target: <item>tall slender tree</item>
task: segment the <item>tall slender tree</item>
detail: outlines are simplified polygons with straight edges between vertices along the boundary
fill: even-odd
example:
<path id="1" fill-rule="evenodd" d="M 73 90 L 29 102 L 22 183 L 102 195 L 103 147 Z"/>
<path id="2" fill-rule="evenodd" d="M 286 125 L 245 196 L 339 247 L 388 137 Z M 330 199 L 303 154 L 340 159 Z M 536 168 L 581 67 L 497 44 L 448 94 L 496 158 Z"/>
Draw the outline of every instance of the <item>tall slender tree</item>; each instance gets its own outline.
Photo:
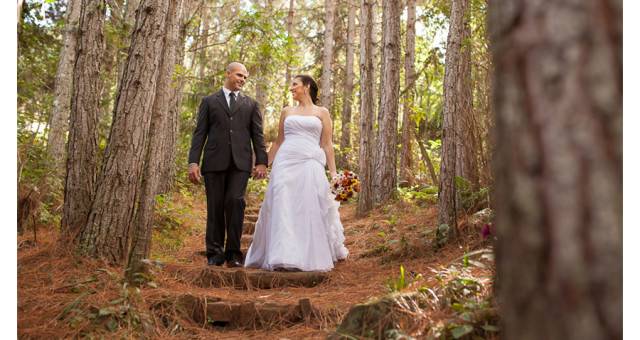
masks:
<path id="1" fill-rule="evenodd" d="M 292 81 L 291 66 L 291 59 L 293 55 L 293 51 L 290 46 L 288 50 L 289 53 L 286 64 L 285 83 L 285 87 L 284 92 L 286 93 Z M 287 34 L 289 39 L 293 39 L 293 32 L 294 10 L 294 0 L 290 0 L 287 21 Z M 283 97 L 283 107 L 290 106 L 291 102 L 289 96 L 285 94 Z M 293 44 L 289 45 L 292 46 Z"/>
<path id="2" fill-rule="evenodd" d="M 622 240 L 623 161 L 622 138 L 623 115 L 622 0 L 584 0 L 579 2 L 564 0 L 545 3 L 534 1 L 514 2 L 507 0 L 492 0 L 488 9 L 495 69 L 495 105 L 496 230 L 499 238 L 496 246 L 497 286 L 502 314 L 502 337 L 506 339 L 623 339 L 622 281 L 623 275 Z"/>
<path id="3" fill-rule="evenodd" d="M 49 168 L 57 177 L 64 175 L 64 162 L 66 158 L 65 148 L 68 130 L 68 125 L 71 103 L 72 82 L 73 78 L 73 71 L 76 53 L 76 38 L 77 26 L 81 10 L 81 0 L 68 0 L 67 6 L 61 46 L 58 59 L 52 105 L 50 114 L 49 133 L 47 141 L 47 155 L 51 161 Z"/>
<path id="4" fill-rule="evenodd" d="M 136 27 L 133 32 L 130 49 L 116 101 L 112 126 L 101 169 L 100 177 L 96 184 L 95 195 L 88 216 L 86 225 L 79 236 L 79 242 L 89 255 L 113 263 L 122 263 L 125 259 L 128 251 L 135 206 L 139 191 L 139 182 L 155 96 L 161 56 L 163 50 L 169 0 L 143 0 L 140 5 L 136 19 Z"/>
<path id="5" fill-rule="evenodd" d="M 413 130 L 415 126 L 411 119 L 414 96 L 413 86 L 415 71 L 415 37 L 416 15 L 416 0 L 407 0 L 407 7 L 406 41 L 405 48 L 405 83 L 406 93 L 403 102 L 403 113 L 400 158 L 400 178 L 401 182 L 408 186 L 412 185 L 412 179 L 415 177 L 411 174 L 412 152 L 412 142 Z"/>
<path id="6" fill-rule="evenodd" d="M 333 55 L 335 16 L 336 0 L 325 0 L 325 26 L 322 68 L 321 83 L 321 92 L 320 105 L 330 110 L 332 119 L 334 116 L 334 112 L 331 107 L 331 86 Z"/>
<path id="7" fill-rule="evenodd" d="M 456 144 L 456 120 L 459 113 L 457 84 L 460 58 L 460 51 L 464 29 L 464 17 L 470 0 L 451 0 L 451 11 L 445 62 L 443 114 L 442 131 L 442 147 L 438 199 L 438 206 L 437 231 L 439 239 L 445 239 L 451 236 L 456 237 L 458 233 L 456 217 L 456 193 L 455 178 Z"/>
<path id="8" fill-rule="evenodd" d="M 374 194 L 373 190 L 375 145 L 376 101 L 376 81 L 377 49 L 375 25 L 377 10 L 376 0 L 361 0 L 360 68 L 360 132 L 359 153 L 360 165 L 359 169 L 360 191 L 357 204 L 357 216 L 365 216 L 374 206 Z"/>
<path id="9" fill-rule="evenodd" d="M 346 151 L 351 148 L 351 130 L 350 126 L 352 117 L 353 95 L 354 63 L 354 54 L 356 30 L 355 24 L 356 8 L 357 6 L 354 0 L 347 0 L 348 12 L 347 40 L 346 59 L 346 70 L 345 89 L 343 102 L 342 119 L 342 132 L 340 142 L 340 147 L 339 166 L 343 168 L 350 168 L 349 155 Z"/>
<path id="10" fill-rule="evenodd" d="M 164 44 L 152 112 L 151 127 L 149 131 L 148 143 L 141 183 L 140 198 L 135 216 L 133 235 L 128 260 L 126 276 L 131 282 L 137 274 L 147 272 L 142 260 L 149 257 L 152 244 L 152 240 L 156 200 L 156 194 L 164 177 L 162 177 L 166 146 L 171 143 L 170 139 L 176 122 L 171 118 L 169 109 L 174 62 L 175 62 L 176 47 L 178 44 L 179 22 L 181 18 L 182 0 L 170 0 L 167 15 L 166 33 L 164 37 Z"/>
<path id="11" fill-rule="evenodd" d="M 175 59 L 173 67 L 180 70 L 172 84 L 169 107 L 169 126 L 174 129 L 166 129 L 168 136 L 162 152 L 164 156 L 162 158 L 163 164 L 160 168 L 162 172 L 161 177 L 167 179 L 175 179 L 176 175 L 176 160 L 178 149 L 178 141 L 180 128 L 179 119 L 183 102 L 186 79 L 184 72 L 185 46 L 187 35 L 187 29 L 191 24 L 192 8 L 193 0 L 182 0 L 179 23 L 178 39 L 175 45 Z M 169 193 L 173 188 L 174 180 L 166 180 L 161 182 L 157 193 Z"/>
<path id="12" fill-rule="evenodd" d="M 77 234 L 85 224 L 93 197 L 95 181 L 98 169 L 98 115 L 100 107 L 101 77 L 101 58 L 103 54 L 104 34 L 104 28 L 106 9 L 105 0 L 82 0 L 80 19 L 77 35 L 76 58 L 74 68 L 67 154 L 63 212 L 61 223 L 62 238 Z"/>
<path id="13" fill-rule="evenodd" d="M 382 68 L 384 73 L 380 75 L 381 79 L 380 83 L 381 95 L 378 118 L 379 122 L 375 171 L 374 187 L 375 203 L 383 204 L 393 197 L 396 188 L 397 154 L 396 150 L 397 144 L 400 64 L 400 25 L 402 10 L 402 1 L 385 1 L 383 9 L 385 19 L 382 24 L 383 34 L 383 53 Z"/>
<path id="14" fill-rule="evenodd" d="M 126 63 L 127 54 L 131 43 L 130 37 L 133 30 L 135 28 L 136 12 L 140 4 L 141 0 L 126 0 L 124 11 L 122 15 L 120 40 L 119 42 L 120 46 L 118 50 L 117 60 L 118 70 L 118 76 L 117 81 L 118 87 L 121 83 L 123 74 Z"/>
<path id="15" fill-rule="evenodd" d="M 458 66 L 458 79 L 455 86 L 457 93 L 456 128 L 456 149 L 455 176 L 470 180 L 474 177 L 477 179 L 476 170 L 472 169 L 472 159 L 474 159 L 476 150 L 473 149 L 474 141 L 472 102 L 473 102 L 472 94 L 471 63 L 471 34 L 469 22 L 469 11 L 466 11 L 464 15 L 460 54 Z"/>

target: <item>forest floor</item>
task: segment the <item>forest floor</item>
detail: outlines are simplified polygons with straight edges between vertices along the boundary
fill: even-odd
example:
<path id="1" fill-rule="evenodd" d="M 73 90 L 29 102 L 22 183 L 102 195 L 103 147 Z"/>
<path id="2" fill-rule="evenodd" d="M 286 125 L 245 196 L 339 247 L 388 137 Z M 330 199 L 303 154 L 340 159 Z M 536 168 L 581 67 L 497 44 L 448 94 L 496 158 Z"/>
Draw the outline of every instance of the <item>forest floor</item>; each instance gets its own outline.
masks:
<path id="1" fill-rule="evenodd" d="M 342 204 L 340 210 L 349 256 L 327 274 L 274 273 L 257 270 L 207 266 L 203 251 L 206 213 L 205 199 L 201 188 L 189 193 L 184 189 L 160 200 L 156 212 L 156 223 L 151 260 L 152 272 L 134 287 L 124 281 L 124 270 L 78 255 L 57 242 L 58 231 L 53 227 L 41 226 L 34 242 L 34 235 L 28 232 L 17 237 L 18 321 L 18 339 L 86 337 L 90 338 L 275 339 L 326 338 L 334 334 L 352 306 L 384 296 L 392 290 L 407 292 L 423 291 L 434 297 L 432 306 L 410 310 L 411 322 L 392 326 L 403 331 L 394 332 L 420 338 L 442 338 L 461 337 L 498 338 L 497 311 L 493 298 L 493 262 L 470 266 L 463 255 L 491 247 L 492 241 L 481 237 L 482 222 L 470 217 L 460 222 L 461 237 L 436 249 L 433 245 L 438 206 L 427 200 L 399 200 L 373 211 L 365 218 L 355 218 L 355 203 Z M 261 201 L 258 191 L 249 191 L 245 227 L 251 229 Z M 404 271 L 405 284 L 391 290 L 383 278 L 399 284 L 401 266 Z M 243 235 L 243 252 L 249 248 L 251 234 Z"/>

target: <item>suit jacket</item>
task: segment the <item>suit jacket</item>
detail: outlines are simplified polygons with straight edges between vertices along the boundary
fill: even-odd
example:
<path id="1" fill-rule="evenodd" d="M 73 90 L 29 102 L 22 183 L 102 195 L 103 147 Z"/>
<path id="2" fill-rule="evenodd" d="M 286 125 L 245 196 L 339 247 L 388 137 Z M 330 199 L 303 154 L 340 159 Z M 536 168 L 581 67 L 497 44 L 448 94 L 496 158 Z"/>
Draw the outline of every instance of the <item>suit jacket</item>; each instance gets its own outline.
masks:
<path id="1" fill-rule="evenodd" d="M 258 103 L 253 99 L 239 92 L 233 111 L 230 111 L 223 91 L 222 90 L 203 98 L 200 105 L 196 127 L 192 138 L 188 164 L 195 163 L 200 164 L 200 159 L 204 148 L 201 167 L 201 172 L 220 171 L 226 170 L 229 166 L 232 157 L 238 169 L 246 171 L 252 171 L 252 156 L 251 149 L 252 143 L 256 158 L 256 164 L 267 164 L 268 160 L 263 133 L 263 122 Z"/>

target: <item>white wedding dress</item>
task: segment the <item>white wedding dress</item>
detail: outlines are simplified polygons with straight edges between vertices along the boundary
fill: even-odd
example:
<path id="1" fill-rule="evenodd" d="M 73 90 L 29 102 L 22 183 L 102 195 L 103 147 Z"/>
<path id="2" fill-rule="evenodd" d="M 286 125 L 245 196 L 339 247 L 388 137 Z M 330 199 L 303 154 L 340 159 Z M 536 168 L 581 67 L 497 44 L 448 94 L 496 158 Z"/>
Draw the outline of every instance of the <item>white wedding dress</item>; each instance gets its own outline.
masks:
<path id="1" fill-rule="evenodd" d="M 245 260 L 245 267 L 272 270 L 277 268 L 296 269 L 304 271 L 330 271 L 334 266 L 334 262 L 347 257 L 348 251 L 344 246 L 343 227 L 338 213 L 339 202 L 334 200 L 325 172 L 326 155 L 320 144 L 322 121 L 314 116 L 289 115 L 285 120 L 284 125 L 285 139 L 276 153 L 264 199 L 255 228 L 254 237 Z"/>

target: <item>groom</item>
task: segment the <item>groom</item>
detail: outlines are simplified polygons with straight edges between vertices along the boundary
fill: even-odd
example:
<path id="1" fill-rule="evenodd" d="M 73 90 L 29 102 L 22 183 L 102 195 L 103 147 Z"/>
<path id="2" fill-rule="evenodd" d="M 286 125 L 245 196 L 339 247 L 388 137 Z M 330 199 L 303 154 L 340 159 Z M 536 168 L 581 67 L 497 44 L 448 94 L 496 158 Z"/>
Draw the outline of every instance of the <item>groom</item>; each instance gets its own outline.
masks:
<path id="1" fill-rule="evenodd" d="M 200 178 L 204 177 L 207 202 L 206 251 L 209 265 L 220 266 L 226 261 L 228 267 L 239 267 L 243 265 L 243 257 L 240 247 L 245 205 L 244 197 L 249 176 L 259 179 L 267 178 L 266 164 L 268 160 L 263 133 L 263 122 L 258 102 L 240 92 L 247 78 L 247 70 L 242 64 L 233 62 L 226 69 L 226 82 L 221 90 L 202 99 L 198 115 L 197 124 L 192 138 L 189 156 L 189 180 L 195 184 L 200 184 Z M 252 144 L 256 157 L 256 165 L 252 169 Z M 203 149 L 202 169 L 198 166 Z"/>

